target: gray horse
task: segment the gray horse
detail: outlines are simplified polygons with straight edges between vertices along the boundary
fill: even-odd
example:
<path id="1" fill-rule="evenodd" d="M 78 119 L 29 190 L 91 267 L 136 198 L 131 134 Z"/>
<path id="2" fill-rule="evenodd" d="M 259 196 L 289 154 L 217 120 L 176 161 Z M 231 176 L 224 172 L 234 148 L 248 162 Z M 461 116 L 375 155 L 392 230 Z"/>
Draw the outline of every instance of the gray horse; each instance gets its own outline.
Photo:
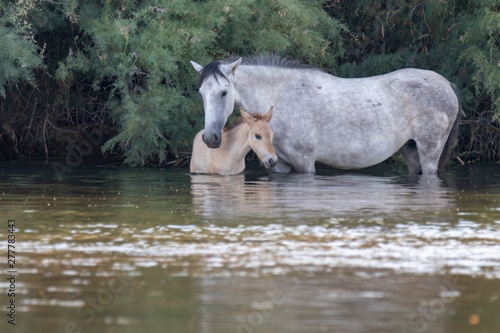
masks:
<path id="1" fill-rule="evenodd" d="M 413 69 L 403 69 L 388 74 L 366 78 L 348 79 L 333 76 L 313 67 L 275 56 L 261 56 L 245 58 L 231 58 L 221 61 L 215 61 L 204 67 L 194 62 L 193 66 L 200 74 L 199 91 L 203 99 L 205 115 L 205 126 L 203 140 L 210 148 L 219 147 L 221 140 L 221 130 L 235 106 L 244 108 L 248 113 L 256 113 L 274 106 L 273 118 L 270 125 L 274 133 L 274 147 L 279 160 L 274 170 L 278 172 L 289 172 L 292 166 L 298 172 L 315 173 L 315 161 L 341 169 L 360 169 L 380 163 L 399 151 L 403 154 L 411 173 L 433 174 L 448 161 L 456 137 L 461 116 L 460 101 L 454 86 L 442 76 L 432 71 Z"/>

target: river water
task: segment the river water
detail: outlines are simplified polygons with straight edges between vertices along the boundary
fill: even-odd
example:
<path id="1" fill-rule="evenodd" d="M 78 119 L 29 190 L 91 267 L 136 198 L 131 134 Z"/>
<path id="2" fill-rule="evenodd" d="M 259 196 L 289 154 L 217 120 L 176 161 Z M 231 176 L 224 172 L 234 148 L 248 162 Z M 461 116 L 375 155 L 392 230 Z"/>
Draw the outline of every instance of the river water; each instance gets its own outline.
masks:
<path id="1" fill-rule="evenodd" d="M 342 172 L 325 169 L 314 175 L 268 175 L 258 167 L 241 175 L 227 177 L 189 174 L 186 169 L 143 169 L 79 167 L 61 176 L 49 165 L 4 164 L 0 172 L 0 208 L 3 224 L 0 233 L 2 278 L 0 282 L 1 332 L 308 332 L 500 332 L 500 165 L 457 166 L 438 176 L 408 176 L 400 167 L 382 166 L 358 172 Z M 15 237 L 15 262 L 8 262 L 8 240 Z M 8 219 L 15 219 L 15 230 L 8 228 Z M 8 322 L 15 314 L 15 326 Z"/>

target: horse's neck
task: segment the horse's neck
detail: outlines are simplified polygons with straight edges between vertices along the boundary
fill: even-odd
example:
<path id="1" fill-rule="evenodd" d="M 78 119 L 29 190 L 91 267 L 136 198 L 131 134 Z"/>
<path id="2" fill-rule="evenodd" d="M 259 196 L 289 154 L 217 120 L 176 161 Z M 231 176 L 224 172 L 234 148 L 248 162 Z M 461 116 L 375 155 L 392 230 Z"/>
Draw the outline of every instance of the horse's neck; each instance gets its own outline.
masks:
<path id="1" fill-rule="evenodd" d="M 274 103 L 274 94 L 276 87 L 290 79 L 289 71 L 281 71 L 277 68 L 265 66 L 253 66 L 247 65 L 245 66 L 240 66 L 236 72 L 233 81 L 236 93 L 235 103 L 237 107 L 241 107 L 251 114 L 256 113 L 265 113 Z"/>
<path id="2" fill-rule="evenodd" d="M 223 148 L 226 152 L 228 157 L 229 157 L 236 162 L 243 160 L 251 148 L 248 142 L 248 135 L 250 128 L 248 124 L 243 123 L 222 134 L 222 138 Z"/>

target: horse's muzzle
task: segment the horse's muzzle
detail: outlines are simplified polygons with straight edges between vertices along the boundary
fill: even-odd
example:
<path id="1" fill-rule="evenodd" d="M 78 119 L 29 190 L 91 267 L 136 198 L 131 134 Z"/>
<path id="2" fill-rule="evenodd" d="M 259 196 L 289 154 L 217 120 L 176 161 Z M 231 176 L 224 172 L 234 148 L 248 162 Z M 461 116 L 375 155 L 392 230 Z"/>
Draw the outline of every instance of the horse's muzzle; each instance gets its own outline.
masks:
<path id="1" fill-rule="evenodd" d="M 221 143 L 221 135 L 213 134 L 206 135 L 205 132 L 202 136 L 203 143 L 204 142 L 207 146 L 209 148 L 213 148 L 211 149 L 219 148 Z"/>

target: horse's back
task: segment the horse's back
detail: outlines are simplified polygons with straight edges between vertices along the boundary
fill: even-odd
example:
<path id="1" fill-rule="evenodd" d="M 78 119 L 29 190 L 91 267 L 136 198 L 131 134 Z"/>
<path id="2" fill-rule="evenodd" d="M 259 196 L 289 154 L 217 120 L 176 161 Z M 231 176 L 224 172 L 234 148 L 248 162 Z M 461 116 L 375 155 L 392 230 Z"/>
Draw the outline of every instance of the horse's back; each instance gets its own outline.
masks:
<path id="1" fill-rule="evenodd" d="M 435 72 L 428 70 L 410 68 L 399 70 L 385 75 L 388 79 L 390 91 L 399 93 L 399 98 L 404 99 L 409 99 L 413 102 L 418 102 L 423 107 L 435 109 L 437 111 L 447 112 L 450 107 L 456 109 L 458 108 L 458 101 L 451 84 L 446 78 Z"/>
<path id="2" fill-rule="evenodd" d="M 287 134 L 287 140 L 277 140 L 290 147 L 300 147 L 303 155 L 315 153 L 315 160 L 341 169 L 355 169 L 367 167 L 379 163 L 394 154 L 409 140 L 422 141 L 430 139 L 436 140 L 443 133 L 447 133 L 456 118 L 459 107 L 457 98 L 449 81 L 437 73 L 431 71 L 408 68 L 377 76 L 362 78 L 340 78 L 321 72 L 309 75 L 311 81 L 309 91 L 305 91 L 304 96 L 291 102 L 282 100 L 289 105 L 281 110 L 289 111 L 278 116 L 282 122 L 287 122 L 287 129 L 297 134 L 294 138 Z M 292 141 L 297 138 L 301 138 L 300 145 Z M 304 126 L 309 130 L 304 133 Z M 293 161 L 294 165 L 301 162 Z M 278 129 L 278 135 L 283 132 Z"/>
<path id="3" fill-rule="evenodd" d="M 416 99 L 425 98 L 432 99 L 436 97 L 446 98 L 447 101 L 455 100 L 453 90 L 449 81 L 438 73 L 432 71 L 412 68 L 407 68 L 375 76 L 359 78 L 337 78 L 328 80 L 330 85 L 330 89 L 341 92 L 347 98 L 349 98 L 351 104 L 355 104 L 353 98 L 360 96 L 367 98 L 371 96 L 382 98 L 389 98 L 388 102 L 395 101 L 399 103 L 405 103 L 408 99 L 414 101 L 415 97 Z M 338 94 L 333 98 L 339 98 Z"/>

